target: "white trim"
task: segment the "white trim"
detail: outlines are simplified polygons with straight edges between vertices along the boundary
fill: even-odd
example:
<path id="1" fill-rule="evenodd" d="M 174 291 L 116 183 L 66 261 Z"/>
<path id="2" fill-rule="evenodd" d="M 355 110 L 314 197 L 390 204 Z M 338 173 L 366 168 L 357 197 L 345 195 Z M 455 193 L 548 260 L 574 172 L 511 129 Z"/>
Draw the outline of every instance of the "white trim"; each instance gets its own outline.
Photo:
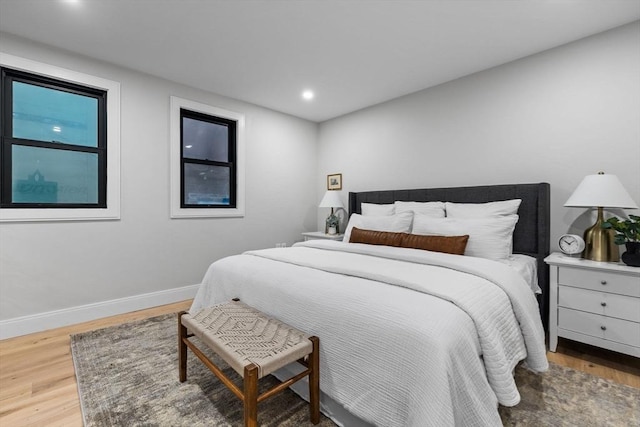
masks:
<path id="1" fill-rule="evenodd" d="M 42 313 L 4 320 L 0 321 L 0 339 L 4 339 L 94 320 L 106 317 L 182 301 L 194 298 L 200 285 L 196 284 L 182 287 L 112 300 Z"/>
<path id="2" fill-rule="evenodd" d="M 120 219 L 120 83 L 70 70 L 0 52 L 0 65 L 8 67 L 75 83 L 107 91 L 107 208 L 101 209 L 0 209 L 0 221 L 42 221 L 65 220 L 109 220 Z"/>
<path id="3" fill-rule="evenodd" d="M 171 190 L 170 201 L 170 218 L 226 217 L 243 217 L 245 213 L 245 118 L 243 114 L 181 98 L 171 95 L 170 100 L 170 186 Z M 181 146 L 180 129 L 180 108 L 237 121 L 236 124 L 236 208 L 225 209 L 207 208 L 203 209 L 185 208 L 180 208 L 180 182 L 181 178 L 180 169 L 180 150 Z"/>

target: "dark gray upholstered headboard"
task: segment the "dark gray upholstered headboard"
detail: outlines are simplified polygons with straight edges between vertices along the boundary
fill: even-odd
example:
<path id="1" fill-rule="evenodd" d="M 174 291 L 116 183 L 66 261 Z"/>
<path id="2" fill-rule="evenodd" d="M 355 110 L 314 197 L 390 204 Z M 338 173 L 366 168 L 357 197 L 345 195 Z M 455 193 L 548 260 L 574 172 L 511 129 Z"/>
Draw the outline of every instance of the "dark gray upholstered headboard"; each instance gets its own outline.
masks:
<path id="1" fill-rule="evenodd" d="M 514 252 L 529 255 L 538 259 L 538 281 L 543 293 L 538 299 L 543 322 L 546 330 L 548 317 L 548 308 L 549 270 L 544 261 L 550 250 L 550 187 L 548 183 L 537 183 L 533 184 L 521 184 L 425 189 L 349 192 L 349 216 L 353 213 L 361 213 L 361 203 L 369 203 L 384 204 L 396 201 L 416 201 L 420 202 L 435 201 L 445 201 L 463 203 L 479 203 L 515 199 L 522 199 L 518 212 L 519 219 L 514 232 L 513 241 Z"/>

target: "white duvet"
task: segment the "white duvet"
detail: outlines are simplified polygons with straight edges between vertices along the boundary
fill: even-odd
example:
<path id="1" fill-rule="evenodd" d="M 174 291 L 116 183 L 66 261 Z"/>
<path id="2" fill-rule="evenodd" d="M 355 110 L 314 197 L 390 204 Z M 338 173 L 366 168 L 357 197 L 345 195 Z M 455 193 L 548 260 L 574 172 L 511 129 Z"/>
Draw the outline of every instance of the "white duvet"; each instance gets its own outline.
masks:
<path id="1" fill-rule="evenodd" d="M 308 241 L 290 248 L 253 251 L 219 260 L 210 266 L 192 306 L 192 311 L 237 297 L 258 309 L 310 334 L 319 336 L 321 345 L 321 390 L 359 418 L 378 426 L 501 426 L 496 404 L 512 406 L 520 399 L 512 374 L 517 363 L 524 359 L 533 371 L 547 370 L 543 330 L 535 297 L 523 278 L 510 267 L 494 261 L 418 250 L 327 241 Z"/>

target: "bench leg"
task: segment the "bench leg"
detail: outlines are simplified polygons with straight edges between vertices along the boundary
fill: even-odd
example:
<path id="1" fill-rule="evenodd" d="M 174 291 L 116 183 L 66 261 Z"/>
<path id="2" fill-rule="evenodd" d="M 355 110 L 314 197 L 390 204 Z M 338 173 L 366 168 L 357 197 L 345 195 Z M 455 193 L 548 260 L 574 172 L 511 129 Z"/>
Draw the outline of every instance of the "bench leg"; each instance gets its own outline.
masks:
<path id="1" fill-rule="evenodd" d="M 314 336 L 309 338 L 313 344 L 313 350 L 309 357 L 309 366 L 311 370 L 309 377 L 310 413 L 310 419 L 313 424 L 318 424 L 320 420 L 320 407 L 319 402 L 320 398 L 319 377 L 319 338 Z"/>
<path id="2" fill-rule="evenodd" d="M 257 409 L 258 387 L 258 367 L 252 363 L 244 367 L 244 427 L 258 427 L 257 418 Z"/>
<path id="3" fill-rule="evenodd" d="M 179 360 L 179 381 L 182 382 L 186 381 L 187 373 L 187 347 L 183 340 L 187 338 L 187 328 L 183 326 L 181 321 L 182 315 L 187 312 L 180 312 L 178 315 L 178 338 Z"/>

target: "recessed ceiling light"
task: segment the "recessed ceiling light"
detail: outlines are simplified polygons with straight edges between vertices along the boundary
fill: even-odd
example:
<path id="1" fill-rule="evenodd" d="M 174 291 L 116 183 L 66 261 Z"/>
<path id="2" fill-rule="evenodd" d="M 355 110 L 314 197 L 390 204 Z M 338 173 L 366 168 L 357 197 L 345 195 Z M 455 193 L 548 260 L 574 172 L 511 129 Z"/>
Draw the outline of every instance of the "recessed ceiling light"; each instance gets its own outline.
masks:
<path id="1" fill-rule="evenodd" d="M 59 133 L 60 131 L 61 133 L 61 127 L 59 126 L 53 126 L 52 130 L 55 132 Z"/>
<path id="2" fill-rule="evenodd" d="M 314 94 L 313 91 L 309 90 L 304 90 L 302 94 L 303 99 L 307 100 L 311 100 L 314 98 Z"/>

